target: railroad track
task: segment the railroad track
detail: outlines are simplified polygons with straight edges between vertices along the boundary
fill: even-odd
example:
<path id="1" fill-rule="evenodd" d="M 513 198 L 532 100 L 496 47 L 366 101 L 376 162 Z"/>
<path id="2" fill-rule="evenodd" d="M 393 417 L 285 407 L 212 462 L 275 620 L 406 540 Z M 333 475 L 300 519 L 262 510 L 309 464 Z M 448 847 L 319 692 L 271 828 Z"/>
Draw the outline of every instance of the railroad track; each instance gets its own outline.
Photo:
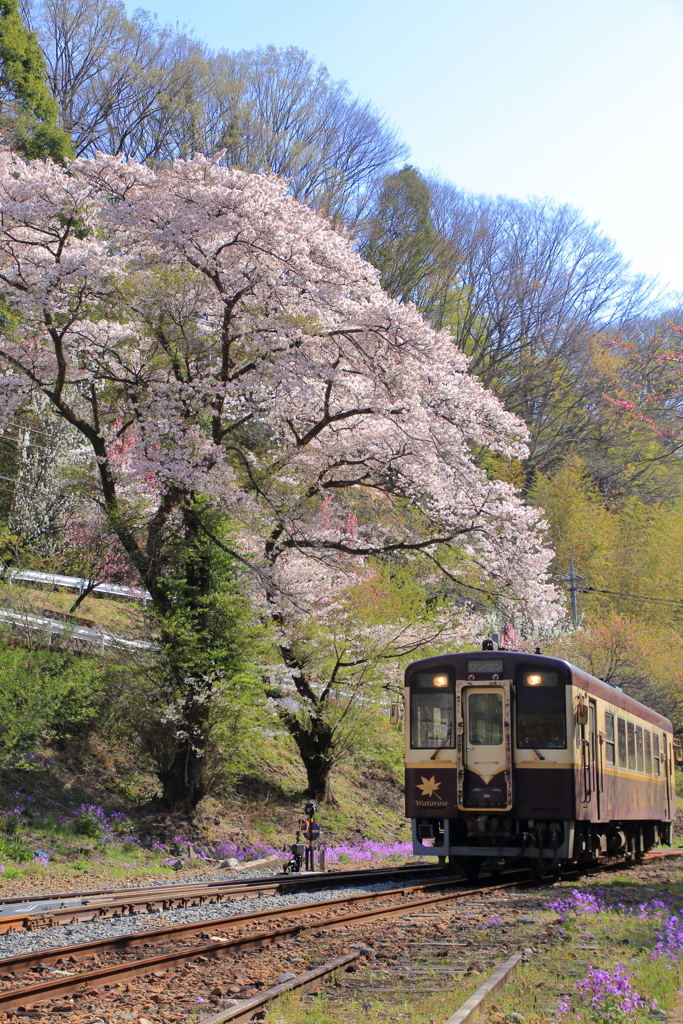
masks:
<path id="1" fill-rule="evenodd" d="M 0 900 L 0 935 L 15 930 L 36 930 L 61 924 L 66 924 L 226 902 L 320 889 L 338 885 L 373 883 L 395 878 L 403 873 L 414 877 L 443 875 L 437 865 L 416 865 L 407 867 L 293 875 L 280 875 L 251 879 L 188 883 L 171 883 L 166 885 L 43 895 L 32 899 L 22 896 L 11 896 Z M 17 913 L 10 912 L 16 905 Z"/>
<path id="2" fill-rule="evenodd" d="M 253 878 L 233 879 L 215 879 L 208 881 L 180 882 L 170 882 L 162 884 L 74 890 L 58 893 L 46 893 L 35 896 L 18 895 L 0 896 L 0 906 L 21 903 L 51 901 L 61 901 L 80 898 L 93 900 L 97 898 L 124 896 L 128 894 L 151 894 L 173 892 L 180 889 L 187 891 L 231 885 L 246 889 L 265 883 L 297 884 L 304 885 L 318 878 L 341 880 L 351 879 L 376 878 L 381 875 L 398 875 L 402 873 L 439 872 L 439 867 L 433 864 L 415 863 L 408 863 L 400 865 L 382 868 L 373 868 L 342 870 L 329 870 L 325 872 L 305 872 L 299 875 L 285 874 L 266 875 Z"/>
<path id="3" fill-rule="evenodd" d="M 529 882 L 524 878 L 489 887 L 453 891 L 453 879 L 424 883 L 367 895 L 346 897 L 284 908 L 280 907 L 249 914 L 163 928 L 46 951 L 42 950 L 0 960 L 0 1012 L 4 1013 L 42 1001 L 59 999 L 82 992 L 93 993 L 98 989 L 142 976 L 155 975 L 200 958 L 215 959 L 289 940 L 306 930 L 326 931 L 343 928 L 363 922 L 384 920 L 454 901 L 477 898 L 494 892 L 507 890 Z M 68 972 L 18 988 L 8 988 L 8 983 L 14 984 L 17 976 L 36 970 L 42 970 L 60 962 L 69 967 Z M 153 957 L 132 958 L 127 954 L 136 947 L 173 945 Z M 79 963 L 85 959 L 114 953 L 118 962 L 90 969 Z M 195 945 L 184 945 L 183 941 L 206 932 L 207 928 L 211 929 L 210 941 Z M 282 926 L 257 932 L 253 930 L 258 924 L 283 921 Z M 232 937 L 221 934 L 227 930 L 242 932 Z M 342 913 L 350 907 L 355 909 L 350 913 Z M 426 893 L 415 899 L 418 892 Z"/>
<path id="4" fill-rule="evenodd" d="M 289 907 L 278 907 L 247 914 L 177 925 L 74 945 L 22 954 L 0 960 L 0 1013 L 7 1013 L 48 1001 L 60 1009 L 60 1000 L 96 997 L 104 988 L 120 987 L 134 979 L 145 977 L 159 978 L 174 970 L 187 971 L 195 962 L 204 964 L 267 947 L 289 943 L 304 932 L 318 935 L 441 907 L 453 902 L 475 900 L 529 884 L 528 874 L 521 871 L 501 884 L 454 890 L 455 879 L 434 879 L 382 892 L 331 899 Z M 29 972 L 49 975 L 39 981 L 16 987 L 16 981 Z M 683 856 L 681 851 L 660 851 L 644 858 L 653 861 Z M 249 1018 L 225 1012 L 214 1019 L 235 1021 Z M 339 970 L 343 965 L 337 956 L 328 970 Z M 151 957 L 148 951 L 141 957 L 135 952 L 141 948 L 155 951 Z M 246 1012 L 246 1003 L 241 1002 L 234 1013 Z M 266 992 L 250 999 L 262 1004 Z M 267 991 L 278 993 L 287 989 L 279 985 Z M 326 971 L 320 968 L 313 979 L 320 980 Z M 103 965 L 99 962 L 104 956 L 109 961 Z"/>

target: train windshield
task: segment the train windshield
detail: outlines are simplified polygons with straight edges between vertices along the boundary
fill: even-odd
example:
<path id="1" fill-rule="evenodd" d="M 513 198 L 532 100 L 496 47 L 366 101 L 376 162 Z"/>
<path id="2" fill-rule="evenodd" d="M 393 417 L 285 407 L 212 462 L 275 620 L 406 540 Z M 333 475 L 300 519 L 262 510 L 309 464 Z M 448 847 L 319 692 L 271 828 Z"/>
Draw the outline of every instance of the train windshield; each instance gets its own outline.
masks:
<path id="1" fill-rule="evenodd" d="M 555 671 L 525 667 L 518 673 L 516 691 L 517 725 L 517 748 L 522 749 L 548 748 L 561 749 L 566 748 L 566 708 L 565 687 L 563 681 Z"/>
<path id="2" fill-rule="evenodd" d="M 476 745 L 500 745 L 503 741 L 503 700 L 502 693 L 498 692 L 483 693 L 477 692 L 469 695 L 468 707 L 469 727 L 469 743 Z"/>
<path id="3" fill-rule="evenodd" d="M 454 687 L 449 677 L 446 673 L 420 672 L 411 678 L 410 687 L 411 717 L 411 748 L 417 749 L 451 748 L 455 746 L 454 707 Z"/>

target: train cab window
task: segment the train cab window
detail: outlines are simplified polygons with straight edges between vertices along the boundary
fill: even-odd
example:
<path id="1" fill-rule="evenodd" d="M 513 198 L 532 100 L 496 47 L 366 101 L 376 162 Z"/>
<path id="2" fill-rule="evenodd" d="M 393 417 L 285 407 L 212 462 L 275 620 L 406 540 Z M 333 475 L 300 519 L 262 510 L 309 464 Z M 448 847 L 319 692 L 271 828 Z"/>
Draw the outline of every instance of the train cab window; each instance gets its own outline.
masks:
<path id="1" fill-rule="evenodd" d="M 605 761 L 607 766 L 615 766 L 615 738 L 614 717 L 613 713 L 605 712 Z"/>
<path id="2" fill-rule="evenodd" d="M 618 751 L 619 767 L 625 769 L 627 766 L 627 752 L 626 729 L 626 721 L 622 718 L 617 718 L 618 736 Z"/>
<path id="3" fill-rule="evenodd" d="M 503 700 L 501 692 L 481 693 L 469 693 L 468 704 L 468 718 L 469 724 L 468 735 L 470 744 L 487 746 L 500 745 L 503 741 Z"/>
<path id="4" fill-rule="evenodd" d="M 651 734 L 649 730 L 644 730 L 644 750 L 645 770 L 648 775 L 652 775 L 652 759 L 651 738 Z"/>
<path id="5" fill-rule="evenodd" d="M 521 667 L 516 676 L 517 749 L 566 749 L 566 691 L 563 679 L 554 671 L 525 667 Z"/>
<path id="6" fill-rule="evenodd" d="M 628 757 L 628 769 L 634 771 L 636 770 L 636 760 L 635 737 L 635 725 L 631 722 L 627 722 Z"/>
<path id="7" fill-rule="evenodd" d="M 658 733 L 653 733 L 653 757 L 654 777 L 660 777 L 661 773 L 660 746 L 660 739 Z"/>
<path id="8" fill-rule="evenodd" d="M 637 770 L 640 772 L 644 772 L 644 759 L 643 736 L 643 730 L 641 726 L 637 726 L 635 731 L 637 762 Z"/>
<path id="9" fill-rule="evenodd" d="M 409 682 L 410 690 L 410 727 L 411 749 L 453 748 L 455 744 L 454 711 L 454 686 L 447 672 L 423 671 L 412 676 Z"/>

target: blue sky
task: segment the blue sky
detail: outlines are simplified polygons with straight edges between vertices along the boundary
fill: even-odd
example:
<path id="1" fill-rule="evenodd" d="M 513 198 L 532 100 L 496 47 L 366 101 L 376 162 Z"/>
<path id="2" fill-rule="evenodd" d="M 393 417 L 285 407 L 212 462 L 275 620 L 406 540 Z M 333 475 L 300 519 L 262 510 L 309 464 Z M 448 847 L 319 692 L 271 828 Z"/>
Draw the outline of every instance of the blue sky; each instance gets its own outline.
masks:
<path id="1" fill-rule="evenodd" d="M 683 59 L 683 0 L 421 0 L 345 0 L 337 5 L 313 0 L 253 0 L 247 5 L 210 0 L 139 0 L 138 4 L 156 12 L 162 20 L 185 23 L 214 48 L 238 49 L 269 45 L 302 47 L 327 66 L 334 78 L 345 79 L 354 93 L 369 99 L 392 120 L 411 149 L 410 163 L 449 179 L 463 188 L 496 194 L 549 196 L 575 205 L 613 237 L 636 270 L 657 275 L 671 290 L 683 292 Z"/>

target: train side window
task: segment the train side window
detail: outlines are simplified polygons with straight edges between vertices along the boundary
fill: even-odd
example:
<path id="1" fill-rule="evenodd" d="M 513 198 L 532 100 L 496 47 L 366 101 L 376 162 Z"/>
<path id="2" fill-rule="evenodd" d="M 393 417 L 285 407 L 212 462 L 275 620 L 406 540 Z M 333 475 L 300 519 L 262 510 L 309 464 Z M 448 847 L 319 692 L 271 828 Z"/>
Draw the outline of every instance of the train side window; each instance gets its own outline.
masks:
<path id="1" fill-rule="evenodd" d="M 615 740 L 614 717 L 613 713 L 605 712 L 605 760 L 607 766 L 615 766 Z"/>
<path id="2" fill-rule="evenodd" d="M 652 775 L 652 759 L 651 738 L 651 734 L 649 730 L 644 730 L 644 746 L 645 770 L 648 775 Z"/>
<path id="3" fill-rule="evenodd" d="M 654 777 L 660 777 L 661 773 L 660 748 L 660 739 L 658 733 L 653 733 L 653 751 L 654 773 Z"/>
<path id="4" fill-rule="evenodd" d="M 627 722 L 628 757 L 628 769 L 634 771 L 636 770 L 636 759 L 635 736 L 635 725 L 631 722 Z"/>
<path id="5" fill-rule="evenodd" d="M 637 762 L 637 769 L 640 773 L 644 771 L 644 762 L 643 739 L 643 730 L 641 726 L 637 726 L 635 731 Z"/>
<path id="6" fill-rule="evenodd" d="M 618 746 L 619 768 L 626 768 L 627 762 L 626 721 L 622 718 L 618 718 L 617 722 L 618 730 Z"/>

